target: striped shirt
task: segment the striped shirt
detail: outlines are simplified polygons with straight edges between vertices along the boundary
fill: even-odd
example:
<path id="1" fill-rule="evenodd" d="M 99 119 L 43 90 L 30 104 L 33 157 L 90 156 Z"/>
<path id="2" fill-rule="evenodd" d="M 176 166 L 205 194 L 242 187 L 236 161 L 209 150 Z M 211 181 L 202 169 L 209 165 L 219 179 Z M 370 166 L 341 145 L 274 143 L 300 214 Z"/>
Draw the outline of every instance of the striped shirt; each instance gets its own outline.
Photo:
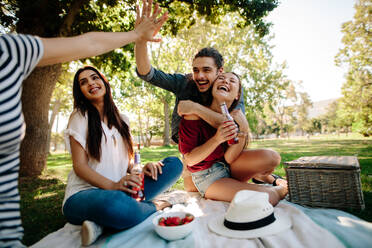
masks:
<path id="1" fill-rule="evenodd" d="M 38 37 L 26 35 L 7 34 L 0 36 L 0 247 L 8 246 L 12 246 L 21 240 L 23 233 L 23 229 L 21 225 L 19 206 L 18 180 L 20 143 L 23 137 L 25 129 L 21 103 L 22 83 L 27 76 L 31 73 L 40 60 L 43 54 L 43 47 L 42 42 Z"/>

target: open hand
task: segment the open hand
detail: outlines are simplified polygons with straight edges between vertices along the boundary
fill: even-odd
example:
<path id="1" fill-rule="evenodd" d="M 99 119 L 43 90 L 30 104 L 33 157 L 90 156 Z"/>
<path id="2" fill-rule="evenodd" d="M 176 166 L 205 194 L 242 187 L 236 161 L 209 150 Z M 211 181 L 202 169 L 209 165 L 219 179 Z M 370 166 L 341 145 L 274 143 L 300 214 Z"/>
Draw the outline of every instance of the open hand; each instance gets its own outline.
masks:
<path id="1" fill-rule="evenodd" d="M 143 4 L 142 13 L 140 13 L 139 5 L 136 5 L 136 13 L 137 15 L 135 25 L 135 32 L 137 32 L 140 38 L 136 41 L 146 41 L 159 42 L 162 40 L 159 38 L 154 38 L 157 34 L 164 23 L 168 18 L 168 14 L 166 11 L 162 16 L 158 17 L 161 12 L 161 9 L 157 2 L 152 13 L 151 12 L 153 0 L 142 0 Z"/>
<path id="2" fill-rule="evenodd" d="M 164 166 L 164 164 L 163 163 L 159 161 L 160 162 L 152 162 L 148 163 L 145 165 L 143 170 L 144 170 L 145 175 L 151 177 L 153 180 L 157 180 L 158 176 L 158 174 L 162 174 L 162 166 Z"/>

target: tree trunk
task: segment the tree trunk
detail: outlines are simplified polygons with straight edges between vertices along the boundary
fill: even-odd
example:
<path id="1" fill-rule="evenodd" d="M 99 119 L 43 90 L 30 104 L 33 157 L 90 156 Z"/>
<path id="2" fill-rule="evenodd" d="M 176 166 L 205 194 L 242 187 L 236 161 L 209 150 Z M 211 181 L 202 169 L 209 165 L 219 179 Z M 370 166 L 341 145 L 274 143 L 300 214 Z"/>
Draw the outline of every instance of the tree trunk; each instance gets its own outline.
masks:
<path id="1" fill-rule="evenodd" d="M 52 111 L 50 120 L 49 121 L 48 139 L 48 146 L 47 151 L 50 152 L 51 137 L 52 129 L 54 122 L 59 110 L 61 103 L 59 99 L 56 99 L 56 102 L 54 103 Z"/>
<path id="2" fill-rule="evenodd" d="M 58 147 L 59 140 L 58 131 L 59 118 L 59 114 L 57 113 L 56 128 L 56 134 L 54 140 L 54 148 L 53 150 L 54 152 L 57 151 Z M 49 141 L 49 144 L 51 144 L 51 141 Z M 50 138 L 51 140 L 51 136 L 49 136 Z"/>
<path id="3" fill-rule="evenodd" d="M 36 68 L 30 76 L 23 82 L 22 103 L 23 112 L 26 124 L 26 134 L 21 145 L 20 168 L 20 174 L 23 176 L 39 176 L 45 167 L 48 153 L 48 132 L 49 128 L 48 117 L 48 113 L 51 96 L 58 78 L 61 72 L 61 64 L 57 64 L 50 66 Z"/>
<path id="4" fill-rule="evenodd" d="M 142 124 L 141 111 L 139 111 L 138 115 L 139 131 L 139 143 L 143 143 L 142 144 L 144 147 L 146 143 L 144 138 Z"/>
<path id="5" fill-rule="evenodd" d="M 164 112 L 164 127 L 163 144 L 165 146 L 169 146 L 170 144 L 170 136 L 169 113 L 169 106 L 168 102 L 164 101 L 163 100 Z"/>

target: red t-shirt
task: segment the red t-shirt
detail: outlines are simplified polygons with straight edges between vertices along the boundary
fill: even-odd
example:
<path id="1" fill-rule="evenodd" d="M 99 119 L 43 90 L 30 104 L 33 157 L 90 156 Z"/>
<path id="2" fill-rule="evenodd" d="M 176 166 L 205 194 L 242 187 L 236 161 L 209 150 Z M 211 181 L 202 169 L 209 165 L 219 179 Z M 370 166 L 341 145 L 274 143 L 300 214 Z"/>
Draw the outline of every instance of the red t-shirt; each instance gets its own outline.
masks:
<path id="1" fill-rule="evenodd" d="M 208 123 L 201 119 L 197 120 L 186 120 L 182 118 L 180 123 L 179 130 L 179 151 L 183 154 L 189 153 L 195 148 L 203 144 L 216 134 L 216 129 L 209 125 Z M 186 166 L 190 172 L 195 172 L 207 169 L 211 167 L 215 162 L 224 161 L 224 155 L 226 148 L 226 142 L 219 145 L 209 156 L 199 163 L 192 166 Z"/>

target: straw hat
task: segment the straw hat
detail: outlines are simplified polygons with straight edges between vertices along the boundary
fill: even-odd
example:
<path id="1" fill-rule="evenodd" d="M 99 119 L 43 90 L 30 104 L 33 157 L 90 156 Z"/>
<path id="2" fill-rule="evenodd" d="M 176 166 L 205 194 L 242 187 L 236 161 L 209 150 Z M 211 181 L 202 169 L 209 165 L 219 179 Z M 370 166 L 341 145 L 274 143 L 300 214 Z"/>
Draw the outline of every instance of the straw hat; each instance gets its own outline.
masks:
<path id="1" fill-rule="evenodd" d="M 291 227 L 290 217 L 281 211 L 277 211 L 269 202 L 269 195 L 266 193 L 247 190 L 237 192 L 225 215 L 221 215 L 211 220 L 208 224 L 210 230 L 220 235 L 233 238 L 242 239 L 256 238 L 266 236 L 277 234 Z"/>

